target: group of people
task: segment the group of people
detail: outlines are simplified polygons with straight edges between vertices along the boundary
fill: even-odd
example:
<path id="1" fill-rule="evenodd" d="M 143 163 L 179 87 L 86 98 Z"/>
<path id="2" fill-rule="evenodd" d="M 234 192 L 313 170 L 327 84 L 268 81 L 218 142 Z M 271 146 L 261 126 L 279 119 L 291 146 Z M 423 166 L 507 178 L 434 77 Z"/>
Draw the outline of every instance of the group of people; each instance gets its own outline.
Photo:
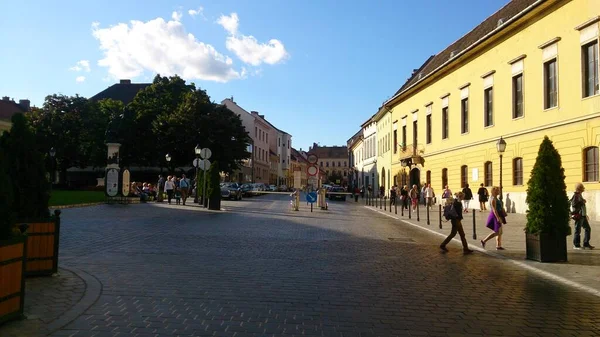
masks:
<path id="1" fill-rule="evenodd" d="M 183 173 L 181 177 L 171 176 L 167 176 L 166 179 L 161 175 L 159 175 L 157 184 L 159 191 L 157 202 L 162 202 L 164 199 L 163 192 L 166 193 L 167 197 L 168 204 L 171 204 L 173 198 L 174 200 L 175 198 L 176 204 L 181 204 L 186 205 L 186 201 L 190 194 L 190 191 L 192 191 L 192 182 L 187 177 Z"/>

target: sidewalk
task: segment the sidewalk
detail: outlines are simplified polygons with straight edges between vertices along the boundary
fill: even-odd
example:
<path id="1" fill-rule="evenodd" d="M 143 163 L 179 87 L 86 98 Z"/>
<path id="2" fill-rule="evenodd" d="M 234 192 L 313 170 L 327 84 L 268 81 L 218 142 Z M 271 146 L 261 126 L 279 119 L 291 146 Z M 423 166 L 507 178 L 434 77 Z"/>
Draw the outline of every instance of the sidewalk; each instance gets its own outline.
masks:
<path id="1" fill-rule="evenodd" d="M 507 258 L 521 267 L 529 269 L 534 268 L 537 272 L 562 283 L 581 288 L 600 296 L 600 223 L 593 221 L 589 222 L 592 228 L 590 244 L 598 247 L 594 250 L 573 250 L 573 235 L 567 237 L 567 250 L 568 262 L 560 263 L 542 263 L 526 260 L 525 239 L 524 229 L 526 222 L 526 214 L 508 213 L 507 222 L 503 229 L 502 245 L 506 250 L 497 252 L 495 238 L 486 243 L 485 253 L 501 258 Z M 417 220 L 417 213 L 411 213 L 411 219 L 409 219 L 409 211 L 405 210 L 402 217 L 400 204 L 397 210 L 397 215 L 394 208 L 390 211 L 388 202 L 385 210 L 378 206 L 365 206 L 365 199 L 359 199 L 358 204 L 372 211 L 376 211 L 430 231 L 440 234 L 440 244 L 443 240 L 442 236 L 448 236 L 452 225 L 442 217 L 442 229 L 439 228 L 440 219 L 439 205 L 434 206 L 429 212 L 430 225 L 427 224 L 427 208 L 419 204 L 419 220 Z M 483 252 L 480 242 L 491 232 L 485 225 L 490 211 L 481 212 L 469 210 L 469 213 L 464 213 L 463 226 L 468 241 L 472 248 Z M 450 250 L 459 250 L 459 245 L 449 245 Z M 460 244 L 458 234 L 454 240 Z M 473 238 L 474 227 L 476 234 L 476 239 Z M 570 224 L 573 232 L 574 230 L 572 220 Z M 473 225 L 473 218 L 475 222 L 475 227 Z"/>

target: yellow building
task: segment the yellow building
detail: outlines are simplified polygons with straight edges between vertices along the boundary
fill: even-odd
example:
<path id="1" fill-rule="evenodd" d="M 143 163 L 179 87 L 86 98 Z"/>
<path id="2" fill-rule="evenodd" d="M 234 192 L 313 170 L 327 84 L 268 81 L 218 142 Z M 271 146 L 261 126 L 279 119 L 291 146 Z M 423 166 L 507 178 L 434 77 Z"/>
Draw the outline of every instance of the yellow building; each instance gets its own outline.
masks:
<path id="1" fill-rule="evenodd" d="M 391 143 L 392 153 L 379 151 L 378 164 L 382 173 L 390 167 L 395 178 L 402 172 L 409 173 L 410 183 L 430 182 L 438 195 L 446 184 L 454 193 L 469 183 L 475 194 L 480 184 L 490 187 L 502 184 L 504 198 L 510 212 L 524 213 L 527 183 L 543 136 L 549 136 L 561 155 L 568 189 L 572 190 L 576 182 L 583 181 L 585 185 L 588 211 L 593 219 L 600 220 L 599 148 L 600 142 L 600 98 L 598 84 L 599 65 L 598 55 L 600 0 L 513 0 L 470 32 L 436 55 L 427 60 L 379 111 L 378 142 Z M 502 162 L 496 145 L 501 137 L 507 143 Z M 387 110 L 392 112 L 392 136 L 388 137 L 389 128 L 386 124 Z"/>
<path id="2" fill-rule="evenodd" d="M 395 124 L 392 121 L 392 115 L 391 110 L 383 106 L 382 106 L 372 119 L 376 123 L 377 151 L 377 156 L 378 184 L 381 196 L 389 196 L 390 187 L 396 183 L 391 179 L 392 172 L 392 160 L 393 146 L 394 148 L 392 129 Z M 383 194 L 381 194 L 381 190 L 383 190 Z"/>

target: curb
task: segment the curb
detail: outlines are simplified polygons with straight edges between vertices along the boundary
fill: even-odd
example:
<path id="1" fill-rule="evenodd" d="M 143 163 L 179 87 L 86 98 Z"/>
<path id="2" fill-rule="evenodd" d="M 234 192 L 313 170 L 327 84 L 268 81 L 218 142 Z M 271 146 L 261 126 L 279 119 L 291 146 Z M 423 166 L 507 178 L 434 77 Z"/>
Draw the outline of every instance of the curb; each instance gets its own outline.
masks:
<path id="1" fill-rule="evenodd" d="M 65 209 L 72 208 L 85 207 L 94 206 L 98 205 L 105 204 L 105 202 L 97 202 L 93 203 L 84 203 L 80 204 L 64 205 L 54 206 L 50 206 L 49 209 Z"/>
<path id="2" fill-rule="evenodd" d="M 67 325 L 76 319 L 88 310 L 92 305 L 96 303 L 99 298 L 103 288 L 102 283 L 94 276 L 81 270 L 75 268 L 71 268 L 59 267 L 70 272 L 71 272 L 82 279 L 86 285 L 84 293 L 80 301 L 75 304 L 56 319 L 47 325 L 48 334 L 51 334 Z"/>
<path id="3" fill-rule="evenodd" d="M 537 275 L 549 280 L 580 290 L 597 297 L 600 297 L 600 291 L 574 281 L 569 280 L 563 277 L 546 271 L 529 265 L 525 263 L 511 259 L 511 258 L 484 249 L 469 243 L 469 248 L 487 255 L 510 262 L 517 266 L 537 274 Z M 383 211 L 376 209 L 369 208 L 368 206 L 362 206 L 368 209 L 396 220 L 444 238 L 448 236 L 446 235 L 411 222 L 398 218 Z M 454 238 L 451 240 L 460 244 L 461 242 L 458 238 Z"/>

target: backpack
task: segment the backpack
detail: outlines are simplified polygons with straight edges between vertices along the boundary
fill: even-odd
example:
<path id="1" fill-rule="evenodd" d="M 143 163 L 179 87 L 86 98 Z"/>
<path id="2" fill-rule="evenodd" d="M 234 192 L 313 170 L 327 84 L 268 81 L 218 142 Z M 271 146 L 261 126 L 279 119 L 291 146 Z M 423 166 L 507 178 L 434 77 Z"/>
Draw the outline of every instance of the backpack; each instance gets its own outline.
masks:
<path id="1" fill-rule="evenodd" d="M 575 192 L 569 201 L 570 205 L 570 218 L 576 221 L 577 221 L 582 217 L 580 208 L 576 207 L 575 202 L 575 198 L 576 194 Z"/>
<path id="2" fill-rule="evenodd" d="M 448 204 L 444 206 L 443 212 L 443 216 L 444 216 L 446 220 L 451 220 L 456 219 L 458 218 L 458 214 L 453 204 Z"/>

